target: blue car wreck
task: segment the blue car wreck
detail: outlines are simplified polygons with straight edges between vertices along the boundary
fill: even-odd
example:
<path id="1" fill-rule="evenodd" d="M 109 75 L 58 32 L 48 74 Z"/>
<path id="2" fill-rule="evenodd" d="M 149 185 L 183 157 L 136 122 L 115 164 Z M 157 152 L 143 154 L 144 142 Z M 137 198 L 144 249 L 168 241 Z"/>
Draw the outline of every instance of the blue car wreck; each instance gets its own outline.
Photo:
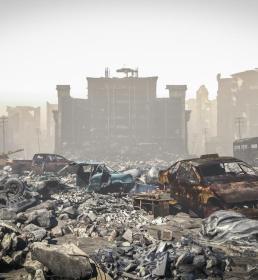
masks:
<path id="1" fill-rule="evenodd" d="M 76 185 L 81 188 L 86 188 L 87 192 L 110 193 L 114 192 L 117 193 L 128 193 L 134 187 L 135 181 L 132 175 L 128 174 L 124 174 L 121 172 L 116 171 L 109 167 L 103 162 L 84 161 L 82 162 L 77 162 L 73 164 L 76 166 Z"/>

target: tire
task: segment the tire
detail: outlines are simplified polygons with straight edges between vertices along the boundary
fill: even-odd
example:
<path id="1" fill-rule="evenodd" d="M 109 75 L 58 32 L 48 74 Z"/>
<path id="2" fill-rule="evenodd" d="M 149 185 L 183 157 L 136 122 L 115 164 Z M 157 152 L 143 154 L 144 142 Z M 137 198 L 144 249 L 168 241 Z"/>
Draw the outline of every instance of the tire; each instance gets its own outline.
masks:
<path id="1" fill-rule="evenodd" d="M 25 188 L 23 183 L 19 180 L 14 178 L 10 179 L 8 179 L 4 186 L 4 190 L 5 190 L 8 196 L 17 197 L 23 193 Z"/>

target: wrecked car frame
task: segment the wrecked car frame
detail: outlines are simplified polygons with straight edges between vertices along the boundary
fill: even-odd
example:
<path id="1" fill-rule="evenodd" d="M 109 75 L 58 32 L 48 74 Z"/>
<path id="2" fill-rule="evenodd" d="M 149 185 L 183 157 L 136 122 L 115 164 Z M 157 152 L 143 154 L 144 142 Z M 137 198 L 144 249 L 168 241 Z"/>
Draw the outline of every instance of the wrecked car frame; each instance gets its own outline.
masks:
<path id="1" fill-rule="evenodd" d="M 32 171 L 36 174 L 44 174 L 44 172 L 57 172 L 69 163 L 70 161 L 61 155 L 48 153 L 38 153 L 33 156 L 32 160 L 12 160 L 10 164 L 12 168 L 13 173 L 17 174 L 21 174 L 25 171 Z"/>
<path id="2" fill-rule="evenodd" d="M 258 177 L 255 170 L 248 164 L 238 159 L 231 157 L 220 157 L 217 155 L 207 155 L 199 158 L 179 161 L 167 169 L 159 172 L 159 182 L 170 187 L 171 196 L 182 206 L 187 210 L 190 210 L 199 216 L 206 217 L 212 213 L 220 209 L 233 209 L 242 213 L 250 217 L 258 217 Z"/>
<path id="3" fill-rule="evenodd" d="M 86 161 L 81 162 L 75 162 L 71 164 L 68 168 L 71 172 L 72 168 L 76 175 L 76 185 L 79 187 L 85 187 L 88 192 L 97 192 L 101 193 L 118 192 L 123 192 L 127 193 L 133 188 L 134 184 L 134 180 L 131 174 L 124 174 L 120 172 L 114 170 L 102 162 Z"/>
<path id="4" fill-rule="evenodd" d="M 7 208 L 15 212 L 19 212 L 33 205 L 37 200 L 37 195 L 34 193 L 29 191 L 27 188 L 26 184 L 22 181 L 16 178 L 10 178 L 7 176 L 4 176 L 0 177 L 0 209 L 3 208 Z"/>

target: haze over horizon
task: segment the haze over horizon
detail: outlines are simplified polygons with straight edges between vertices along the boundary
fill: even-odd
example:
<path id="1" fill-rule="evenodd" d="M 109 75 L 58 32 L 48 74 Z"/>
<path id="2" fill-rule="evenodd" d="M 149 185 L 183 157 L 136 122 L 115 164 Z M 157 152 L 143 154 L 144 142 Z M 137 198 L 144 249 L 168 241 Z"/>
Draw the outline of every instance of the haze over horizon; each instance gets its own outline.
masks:
<path id="1" fill-rule="evenodd" d="M 258 21 L 256 13 L 258 9 L 258 2 L 254 0 L 231 0 L 225 1 L 185 0 L 177 1 L 169 0 L 157 1 L 137 0 L 125 1 L 111 0 L 107 1 L 99 0 L 92 1 L 84 0 L 71 1 L 67 0 L 7 0 L 0 0 L 0 90 L 1 102 L 0 107 L 11 104 L 22 105 L 27 104 L 31 105 L 42 104 L 47 101 L 57 103 L 55 84 L 70 84 L 72 97 L 86 97 L 87 89 L 86 76 L 95 77 L 104 76 L 104 68 L 109 66 L 112 76 L 118 76 L 116 69 L 125 66 L 134 68 L 139 67 L 139 76 L 158 76 L 158 96 L 166 94 L 165 84 L 188 84 L 188 98 L 194 96 L 197 89 L 204 83 L 213 99 L 216 95 L 217 87 L 216 74 L 221 73 L 223 77 L 238 72 L 258 67 L 257 58 L 258 41 L 256 28 Z"/>

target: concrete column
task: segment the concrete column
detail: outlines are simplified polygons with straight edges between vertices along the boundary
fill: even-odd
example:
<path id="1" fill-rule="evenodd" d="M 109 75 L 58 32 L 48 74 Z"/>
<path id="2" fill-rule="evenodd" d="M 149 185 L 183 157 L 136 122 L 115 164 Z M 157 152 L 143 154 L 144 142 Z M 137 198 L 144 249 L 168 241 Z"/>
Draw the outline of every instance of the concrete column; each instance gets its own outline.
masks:
<path id="1" fill-rule="evenodd" d="M 169 90 L 169 96 L 170 102 L 173 102 L 173 98 L 174 99 L 180 100 L 180 124 L 178 124 L 178 128 L 180 129 L 181 133 L 178 140 L 179 141 L 181 142 L 180 147 L 181 147 L 181 151 L 177 151 L 180 153 L 187 153 L 187 145 L 186 140 L 187 142 L 186 127 L 186 122 L 185 103 L 185 99 L 187 87 L 186 85 L 167 85 L 166 88 L 167 89 Z M 173 114 L 173 112 L 170 113 Z"/>

